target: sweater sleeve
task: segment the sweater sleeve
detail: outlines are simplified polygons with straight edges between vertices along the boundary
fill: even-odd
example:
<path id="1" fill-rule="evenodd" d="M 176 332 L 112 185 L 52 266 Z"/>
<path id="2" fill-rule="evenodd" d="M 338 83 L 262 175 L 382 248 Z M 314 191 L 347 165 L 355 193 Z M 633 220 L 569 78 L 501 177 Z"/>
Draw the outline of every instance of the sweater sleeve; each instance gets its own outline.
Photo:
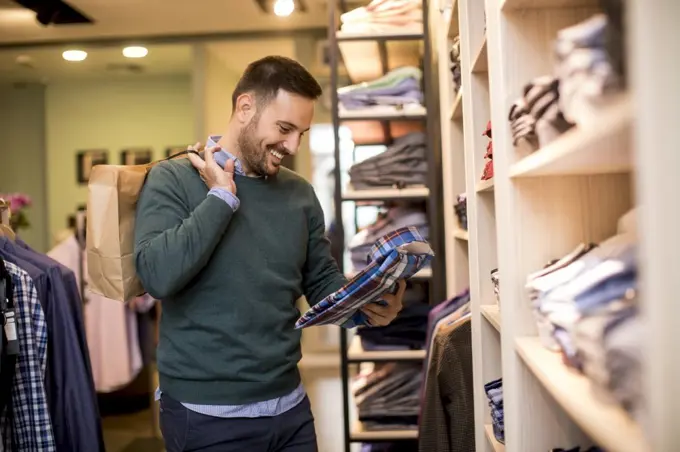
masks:
<path id="1" fill-rule="evenodd" d="M 143 188 L 137 205 L 135 231 L 135 258 L 136 270 L 144 288 L 153 297 L 161 300 L 175 294 L 186 286 L 206 264 L 226 229 L 234 213 L 233 209 L 221 199 L 215 196 L 207 196 L 192 212 L 189 207 L 179 178 L 167 165 L 159 164 L 152 169 Z"/>
<path id="2" fill-rule="evenodd" d="M 303 272 L 303 283 L 304 293 L 310 306 L 315 305 L 327 296 L 338 290 L 346 283 L 346 279 L 339 269 L 331 253 L 330 241 L 326 238 L 323 211 L 317 197 L 312 189 L 313 206 L 309 216 L 309 235 L 306 261 Z"/>

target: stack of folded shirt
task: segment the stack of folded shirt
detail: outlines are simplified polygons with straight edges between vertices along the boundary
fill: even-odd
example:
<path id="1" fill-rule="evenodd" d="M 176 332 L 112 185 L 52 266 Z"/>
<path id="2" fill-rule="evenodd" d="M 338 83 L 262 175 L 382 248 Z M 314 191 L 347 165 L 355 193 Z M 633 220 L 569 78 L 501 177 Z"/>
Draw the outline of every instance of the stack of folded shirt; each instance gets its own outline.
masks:
<path id="1" fill-rule="evenodd" d="M 495 437 L 500 443 L 504 444 L 504 412 L 503 401 L 502 378 L 488 383 L 484 387 L 488 400 L 492 422 L 493 431 Z"/>
<path id="2" fill-rule="evenodd" d="M 538 325 L 539 334 L 545 346 L 561 353 L 565 364 L 583 372 L 591 381 L 596 392 L 601 398 L 616 401 L 640 421 L 643 405 L 641 387 L 641 345 L 644 333 L 640 319 L 637 296 L 637 248 L 635 234 L 620 228 L 618 234 L 606 240 L 597 246 L 582 244 L 567 255 L 545 268 L 528 276 L 527 283 Z"/>
<path id="3" fill-rule="evenodd" d="M 589 19 L 571 27 L 561 30 L 558 34 L 556 44 L 556 53 L 558 62 L 557 73 L 560 84 L 560 92 L 559 101 L 560 107 L 567 121 L 577 124 L 587 124 L 597 115 L 598 107 L 607 94 L 621 91 L 621 82 L 620 77 L 613 68 L 610 57 L 605 47 L 607 43 L 607 29 L 609 25 L 607 16 L 603 14 L 597 14 Z"/>
<path id="4" fill-rule="evenodd" d="M 524 87 L 524 96 L 515 102 L 508 113 L 513 137 L 513 144 L 517 146 L 526 143 L 532 151 L 546 145 L 573 126 L 562 115 L 559 102 L 560 94 L 558 79 L 551 76 L 544 76 L 535 79 Z"/>
<path id="5" fill-rule="evenodd" d="M 426 214 L 422 209 L 416 206 L 405 205 L 407 206 L 396 206 L 392 207 L 384 214 L 380 215 L 377 221 L 372 225 L 365 228 L 358 233 L 349 241 L 348 246 L 351 256 L 354 271 L 361 271 L 368 265 L 367 260 L 369 256 L 371 248 L 379 238 L 398 229 L 411 226 L 416 228 L 422 237 L 426 240 L 429 238 L 429 228 Z"/>
<path id="6" fill-rule="evenodd" d="M 426 155 L 426 135 L 421 132 L 413 132 L 395 139 L 393 144 L 385 151 L 380 154 L 353 165 L 349 171 L 350 181 L 353 188 L 358 190 L 379 187 L 393 187 L 402 188 L 415 185 L 425 185 L 427 181 L 428 167 Z"/>
<path id="7" fill-rule="evenodd" d="M 488 136 L 489 140 L 484 158 L 488 159 L 485 165 L 481 179 L 486 180 L 492 179 L 494 175 L 493 162 L 493 145 L 492 136 L 491 121 L 489 121 L 486 129 L 483 135 Z"/>
<path id="8" fill-rule="evenodd" d="M 421 109 L 424 97 L 421 85 L 422 72 L 419 68 L 411 66 L 405 66 L 393 70 L 375 80 L 339 88 L 337 92 L 341 110 L 353 110 L 370 108 L 372 112 L 388 113 L 398 110 Z"/>
<path id="9" fill-rule="evenodd" d="M 379 430 L 416 429 L 420 406 L 420 398 L 419 393 L 422 380 L 422 365 L 417 363 L 388 363 L 386 364 L 376 364 L 373 370 L 368 372 L 362 371 L 353 382 L 352 389 L 358 409 L 358 416 L 365 430 Z"/>
<path id="10" fill-rule="evenodd" d="M 460 37 L 456 36 L 453 40 L 451 47 L 450 54 L 451 69 L 453 82 L 453 89 L 454 95 L 458 93 L 461 87 L 461 64 L 460 41 Z"/>
<path id="11" fill-rule="evenodd" d="M 341 15 L 341 28 L 342 32 L 357 33 L 423 33 L 423 13 L 421 0 L 373 0 L 367 6 L 357 8 Z"/>
<path id="12" fill-rule="evenodd" d="M 455 212 L 458 222 L 459 226 L 464 230 L 468 230 L 467 215 L 467 209 L 466 194 L 462 193 L 457 196 L 457 201 L 454 207 Z"/>
<path id="13" fill-rule="evenodd" d="M 414 349 L 423 349 L 426 341 L 428 315 L 430 311 L 430 305 L 421 301 L 406 304 L 395 320 L 388 325 L 383 327 L 362 327 L 357 330 L 357 333 L 361 338 L 362 347 L 368 351 L 405 350 Z"/>
<path id="14" fill-rule="evenodd" d="M 491 271 L 491 279 L 497 304 L 500 306 L 500 299 L 499 278 L 499 269 L 497 268 L 492 270 Z"/>

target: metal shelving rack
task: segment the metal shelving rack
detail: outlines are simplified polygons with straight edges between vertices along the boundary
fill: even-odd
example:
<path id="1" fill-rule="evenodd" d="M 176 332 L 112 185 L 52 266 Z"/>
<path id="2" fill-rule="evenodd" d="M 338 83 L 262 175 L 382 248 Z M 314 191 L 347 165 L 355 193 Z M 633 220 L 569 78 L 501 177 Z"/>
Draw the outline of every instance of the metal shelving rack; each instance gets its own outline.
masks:
<path id="1" fill-rule="evenodd" d="M 342 206 L 344 202 L 363 201 L 379 202 L 403 199 L 420 199 L 426 202 L 430 231 L 430 243 L 437 257 L 432 264 L 432 271 L 423 275 L 429 282 L 429 303 L 434 304 L 441 302 L 446 297 L 446 276 L 443 233 L 444 221 L 442 206 L 443 198 L 441 167 L 442 163 L 440 129 L 437 57 L 436 48 L 430 42 L 432 33 L 428 23 L 428 0 L 423 0 L 423 34 L 406 33 L 391 35 L 361 35 L 338 32 L 339 13 L 349 11 L 346 0 L 329 0 L 329 33 L 331 76 L 332 121 L 334 130 L 335 182 L 335 220 L 339 230 L 337 236 L 343 238 L 343 247 L 337 247 L 339 254 L 335 258 L 343 271 L 343 256 L 346 240 L 344 229 Z M 418 121 L 422 123 L 427 137 L 429 173 L 427 187 L 414 188 L 405 190 L 381 190 L 344 193 L 341 174 L 341 157 L 339 129 L 342 123 L 349 121 L 380 121 L 387 145 L 391 140 L 390 121 Z M 426 113 L 394 115 L 357 113 L 340 115 L 337 91 L 339 83 L 338 69 L 341 59 L 341 44 L 363 42 L 376 52 L 382 74 L 400 64 L 402 59 L 398 46 L 406 42 L 418 42 L 420 61 L 414 61 L 410 64 L 422 63 Z M 417 431 L 384 431 L 372 432 L 363 430 L 358 422 L 353 424 L 350 418 L 350 365 L 363 362 L 423 361 L 425 351 L 393 352 L 364 352 L 358 340 L 354 340 L 350 346 L 347 330 L 341 328 L 341 365 L 345 450 L 349 452 L 351 443 L 409 440 L 417 439 Z M 345 67 L 350 59 L 356 67 L 360 58 L 350 58 L 344 54 Z M 366 57 L 366 53 L 357 51 L 356 57 Z M 400 61 L 392 65 L 391 57 L 396 57 Z M 351 79 L 353 71 L 348 70 Z M 397 42 L 397 48 L 391 45 Z"/>

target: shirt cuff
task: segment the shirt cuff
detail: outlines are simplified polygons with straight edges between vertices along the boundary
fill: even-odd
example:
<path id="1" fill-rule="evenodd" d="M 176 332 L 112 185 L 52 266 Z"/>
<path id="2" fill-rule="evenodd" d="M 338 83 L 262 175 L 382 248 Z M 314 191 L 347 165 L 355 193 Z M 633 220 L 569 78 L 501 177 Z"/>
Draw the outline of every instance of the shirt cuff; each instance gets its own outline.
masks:
<path id="1" fill-rule="evenodd" d="M 237 211 L 240 205 L 240 200 L 232 193 L 222 188 L 217 187 L 211 189 L 208 193 L 208 195 L 212 195 L 217 197 L 221 199 L 227 203 L 231 207 L 234 212 Z"/>

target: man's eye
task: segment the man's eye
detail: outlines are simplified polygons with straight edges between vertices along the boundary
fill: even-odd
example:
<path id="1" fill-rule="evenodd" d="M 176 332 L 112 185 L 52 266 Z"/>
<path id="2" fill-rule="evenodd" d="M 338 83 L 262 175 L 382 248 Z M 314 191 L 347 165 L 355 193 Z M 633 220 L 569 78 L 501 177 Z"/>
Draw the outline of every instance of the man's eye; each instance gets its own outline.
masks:
<path id="1" fill-rule="evenodd" d="M 290 133 L 290 129 L 288 129 L 280 127 L 280 131 L 282 134 L 286 134 Z"/>

